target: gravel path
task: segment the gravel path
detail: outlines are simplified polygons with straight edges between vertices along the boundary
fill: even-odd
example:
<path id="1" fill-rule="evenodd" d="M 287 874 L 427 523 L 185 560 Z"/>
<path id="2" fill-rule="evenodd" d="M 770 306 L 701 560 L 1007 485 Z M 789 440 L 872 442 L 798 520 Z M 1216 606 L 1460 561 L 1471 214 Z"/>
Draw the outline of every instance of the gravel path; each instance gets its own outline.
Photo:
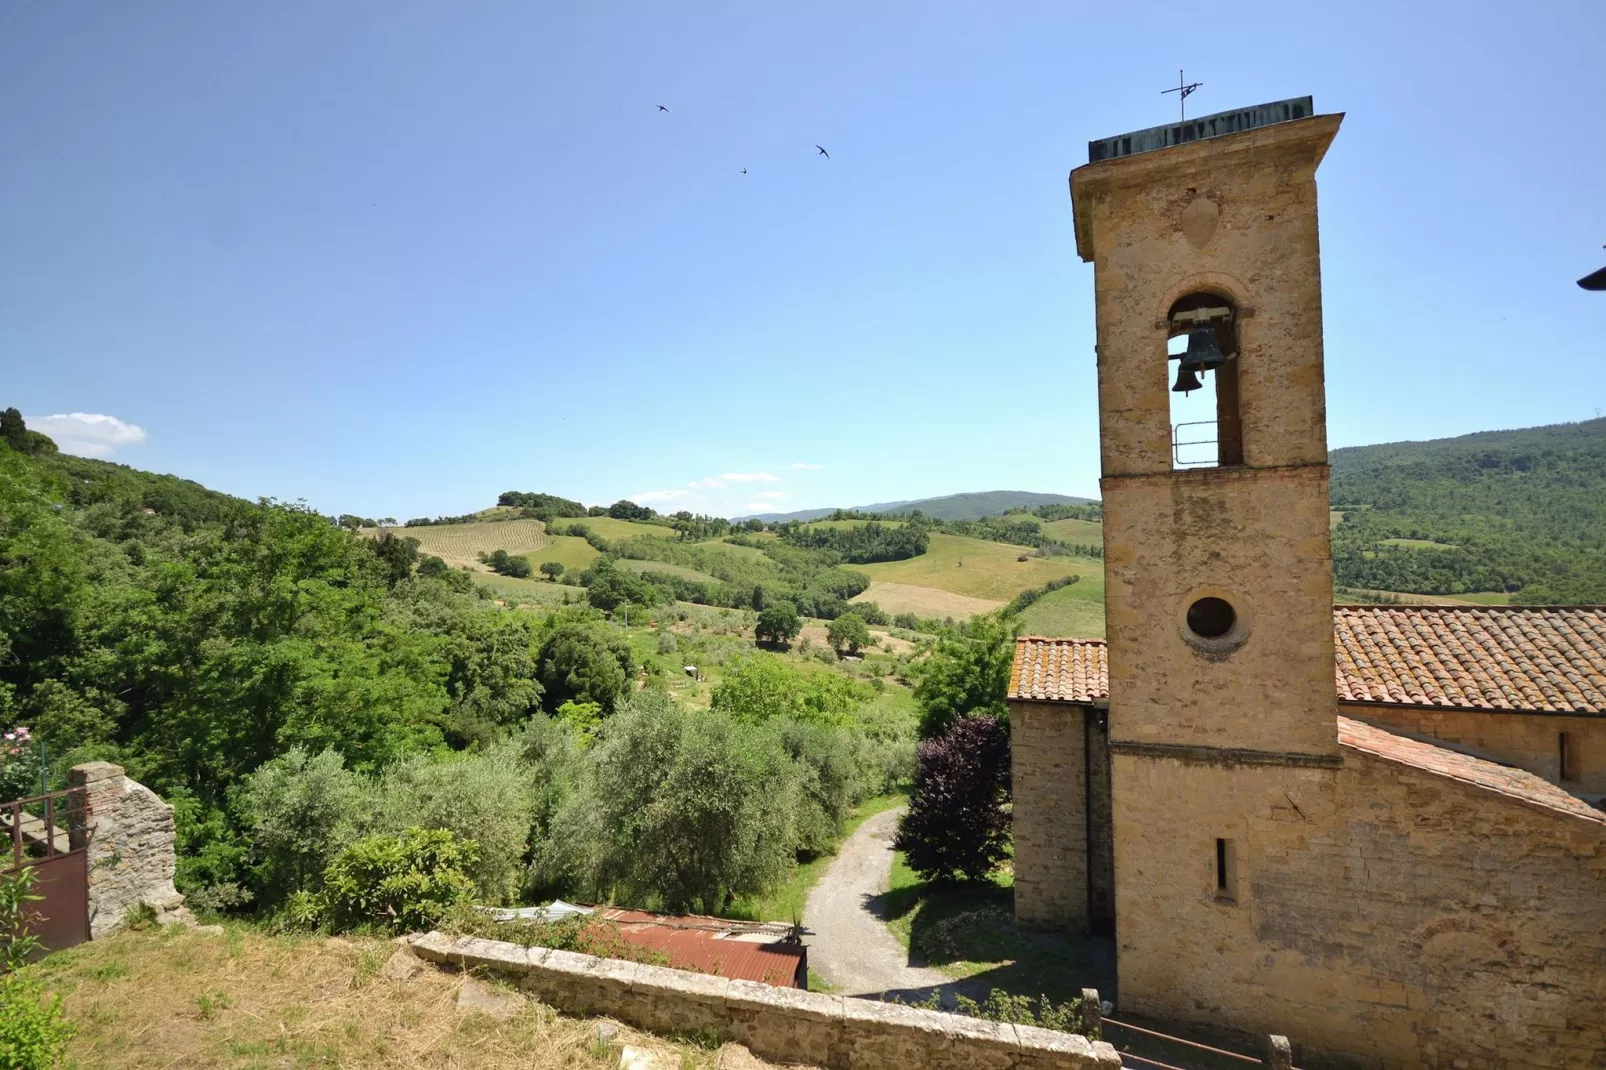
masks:
<path id="1" fill-rule="evenodd" d="M 838 854 L 807 900 L 802 921 L 813 934 L 809 939 L 809 967 L 846 995 L 897 995 L 914 1003 L 938 989 L 947 997 L 952 981 L 938 970 L 910 965 L 907 951 L 872 908 L 871 899 L 888 888 L 893 855 L 892 842 L 902 807 L 869 817 L 840 847 Z"/>

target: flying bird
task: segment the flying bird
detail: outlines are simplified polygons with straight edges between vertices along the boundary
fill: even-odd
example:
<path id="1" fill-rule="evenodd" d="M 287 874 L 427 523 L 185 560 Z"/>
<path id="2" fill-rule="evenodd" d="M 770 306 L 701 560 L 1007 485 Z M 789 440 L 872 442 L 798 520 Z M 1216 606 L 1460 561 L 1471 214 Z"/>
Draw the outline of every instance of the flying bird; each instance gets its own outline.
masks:
<path id="1" fill-rule="evenodd" d="M 824 156 L 828 159 L 830 158 L 830 154 L 820 145 L 816 144 L 816 149 L 818 150 L 818 154 Z"/>
<path id="2" fill-rule="evenodd" d="M 660 104 L 656 106 L 659 111 L 667 113 L 670 110 L 665 106 Z"/>
<path id="3" fill-rule="evenodd" d="M 739 172 L 743 175 L 747 175 L 748 171 L 746 168 L 744 168 Z"/>

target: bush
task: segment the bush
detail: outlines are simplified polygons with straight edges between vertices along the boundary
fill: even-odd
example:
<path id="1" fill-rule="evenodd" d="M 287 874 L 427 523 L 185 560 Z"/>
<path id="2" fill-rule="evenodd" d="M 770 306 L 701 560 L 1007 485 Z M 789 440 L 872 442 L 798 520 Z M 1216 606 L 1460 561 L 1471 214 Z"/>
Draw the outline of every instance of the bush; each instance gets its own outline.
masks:
<path id="1" fill-rule="evenodd" d="M 0 875 L 0 1067 L 4 1070 L 49 1070 L 76 1029 L 63 1015 L 59 995 L 46 999 L 39 981 L 18 972 L 39 947 L 38 941 L 28 932 L 26 904 L 43 898 L 31 891 L 37 875 L 32 867 L 23 867 L 8 875 Z"/>
<path id="2" fill-rule="evenodd" d="M 909 809 L 900 821 L 894 846 L 905 853 L 910 868 L 927 880 L 984 880 L 1008 854 L 1009 818 L 1005 806 L 1009 801 L 1010 756 L 1007 726 L 990 716 L 964 716 L 955 721 L 941 737 L 920 744 Z"/>
<path id="3" fill-rule="evenodd" d="M 433 759 L 421 755 L 402 760 L 385 771 L 373 801 L 375 831 L 402 835 L 410 828 L 447 831 L 475 847 L 475 860 L 461 865 L 483 899 L 497 904 L 517 897 L 537 804 L 531 769 L 522 762 L 517 744 L 500 744 L 480 752 Z"/>
<path id="4" fill-rule="evenodd" d="M 796 772 L 770 731 L 744 725 L 716 713 L 687 713 L 666 696 L 643 693 L 631 697 L 605 726 L 585 782 L 566 800 L 537 859 L 536 881 L 555 887 L 569 886 L 588 896 L 655 901 L 667 909 L 717 912 L 738 896 L 758 894 L 773 886 L 792 865 Z"/>
<path id="5" fill-rule="evenodd" d="M 656 645 L 657 654 L 664 655 L 675 653 L 678 647 L 677 641 L 673 633 L 660 625 Z"/>
<path id="6" fill-rule="evenodd" d="M 505 549 L 498 549 L 487 555 L 481 554 L 481 560 L 498 574 L 515 578 L 529 578 L 533 572 L 532 566 L 526 558 L 510 555 Z"/>
<path id="7" fill-rule="evenodd" d="M 341 754 L 329 748 L 314 756 L 299 745 L 260 767 L 248 777 L 242 797 L 242 817 L 251 835 L 256 859 L 253 883 L 262 902 L 271 903 L 296 890 L 317 891 L 324 871 L 337 853 L 360 835 L 369 810 L 368 792 L 362 777 L 345 767 Z"/>
<path id="8" fill-rule="evenodd" d="M 781 746 L 798 768 L 799 790 L 795 829 L 795 851 L 817 856 L 833 849 L 837 844 L 848 809 L 858 798 L 857 787 L 860 780 L 847 732 L 819 725 L 785 722 L 778 726 Z"/>
<path id="9" fill-rule="evenodd" d="M 844 652 L 851 655 L 857 655 L 862 648 L 871 644 L 872 637 L 864 618 L 855 613 L 850 613 L 836 618 L 827 627 L 827 637 L 833 648 L 840 654 Z"/>
<path id="10" fill-rule="evenodd" d="M 76 1032 L 76 1027 L 65 1018 L 59 994 L 47 999 L 39 981 L 30 976 L 12 973 L 0 976 L 0 1067 L 4 1070 L 47 1070 L 56 1065 L 66 1044 Z"/>
<path id="11" fill-rule="evenodd" d="M 376 926 L 400 933 L 431 929 L 450 909 L 470 896 L 474 885 L 467 872 L 479 860 L 476 846 L 445 829 L 411 829 L 398 836 L 378 835 L 359 840 L 342 851 L 326 870 L 320 910 L 324 922 L 337 931 Z"/>

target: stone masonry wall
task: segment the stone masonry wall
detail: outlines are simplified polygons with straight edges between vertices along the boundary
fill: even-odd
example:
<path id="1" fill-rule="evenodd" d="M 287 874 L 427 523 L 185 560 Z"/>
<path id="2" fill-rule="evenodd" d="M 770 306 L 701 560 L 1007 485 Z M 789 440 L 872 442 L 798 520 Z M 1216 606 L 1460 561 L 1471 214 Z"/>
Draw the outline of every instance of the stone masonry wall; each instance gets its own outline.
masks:
<path id="1" fill-rule="evenodd" d="M 1559 785 L 1587 793 L 1606 793 L 1606 716 L 1559 716 L 1491 711 L 1447 711 L 1418 708 L 1403 704 L 1358 706 L 1345 704 L 1343 714 L 1404 733 L 1472 747 Z M 1559 735 L 1567 732 L 1578 752 L 1580 780 L 1561 780 Z"/>
<path id="2" fill-rule="evenodd" d="M 1089 845 L 1088 849 L 1089 923 L 1092 931 L 1104 935 L 1113 934 L 1115 926 L 1114 869 L 1114 854 L 1107 716 L 1089 712 L 1090 730 L 1087 735 L 1089 780 L 1087 797 Z"/>
<path id="3" fill-rule="evenodd" d="M 1115 754 L 1119 1001 L 1122 1011 L 1287 1034 L 1295 1043 L 1298 1065 L 1457 1070 L 1606 1067 L 1606 825 L 1346 747 L 1342 768 L 1230 765 Z M 1217 837 L 1230 841 L 1237 877 L 1233 896 L 1218 895 L 1214 874 Z"/>
<path id="4" fill-rule="evenodd" d="M 91 837 L 87 854 L 91 939 L 99 939 L 118 929 L 128 911 L 142 902 L 152 907 L 161 923 L 191 920 L 182 896 L 173 886 L 176 858 L 173 808 L 144 786 L 126 777 L 122 767 L 102 761 L 73 766 L 69 774 L 69 788 L 84 788 Z"/>
<path id="5" fill-rule="evenodd" d="M 1015 913 L 1023 927 L 1084 932 L 1088 929 L 1088 873 L 1085 719 L 1083 708 L 1058 704 L 1011 702 L 1010 713 L 1015 864 Z"/>
<path id="6" fill-rule="evenodd" d="M 866 1000 L 841 997 L 556 950 L 465 937 L 455 939 L 432 933 L 407 938 L 414 952 L 428 961 L 483 968 L 505 975 L 544 1002 L 565 1012 L 605 1015 L 646 1030 L 658 1032 L 708 1032 L 741 1042 L 760 1058 L 846 1070 L 1090 1070 L 1116 1070 L 1122 1062 L 1112 1045 L 1075 1035 Z"/>

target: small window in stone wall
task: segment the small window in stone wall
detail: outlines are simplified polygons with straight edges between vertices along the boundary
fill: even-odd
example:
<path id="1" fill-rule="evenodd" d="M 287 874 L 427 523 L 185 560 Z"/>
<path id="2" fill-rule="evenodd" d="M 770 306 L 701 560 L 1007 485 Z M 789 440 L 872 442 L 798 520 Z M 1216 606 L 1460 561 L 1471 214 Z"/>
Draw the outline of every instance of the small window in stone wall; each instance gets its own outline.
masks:
<path id="1" fill-rule="evenodd" d="M 1234 843 L 1231 839 L 1219 838 L 1215 840 L 1216 859 L 1215 857 L 1216 899 L 1224 901 L 1235 901 L 1237 884 Z"/>
<path id="2" fill-rule="evenodd" d="M 1578 752 L 1576 744 L 1570 732 L 1561 732 L 1558 739 L 1559 778 L 1565 781 L 1577 781 L 1582 779 Z"/>

